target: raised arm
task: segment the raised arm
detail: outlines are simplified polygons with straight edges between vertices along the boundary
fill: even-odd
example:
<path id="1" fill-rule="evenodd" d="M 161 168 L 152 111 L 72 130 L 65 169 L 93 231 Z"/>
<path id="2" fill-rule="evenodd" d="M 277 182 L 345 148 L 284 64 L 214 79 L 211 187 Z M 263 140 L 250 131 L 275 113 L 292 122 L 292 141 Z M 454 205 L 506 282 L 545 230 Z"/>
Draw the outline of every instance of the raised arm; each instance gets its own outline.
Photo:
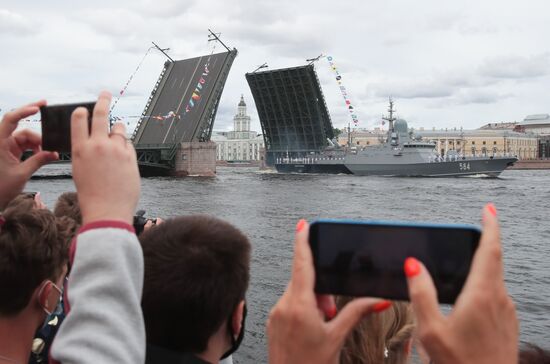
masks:
<path id="1" fill-rule="evenodd" d="M 330 302 L 334 305 L 333 301 L 327 296 L 315 296 L 314 289 L 315 274 L 312 255 L 308 242 L 308 232 L 309 226 L 304 220 L 300 220 L 296 228 L 295 247 L 291 279 L 285 292 L 271 311 L 267 325 L 269 356 L 269 363 L 338 363 L 345 339 L 348 335 L 364 316 L 370 313 L 383 311 L 390 306 L 390 302 L 372 298 L 359 298 L 350 302 L 337 315 L 333 306 L 330 310 Z"/>
<path id="2" fill-rule="evenodd" d="M 22 192 L 25 185 L 33 173 L 46 163 L 58 159 L 58 154 L 54 152 L 41 151 L 41 136 L 38 134 L 29 130 L 25 130 L 15 131 L 20 120 L 35 114 L 39 111 L 39 107 L 45 105 L 46 101 L 42 100 L 19 108 L 5 114 L 0 124 L 0 211 L 4 209 L 8 202 Z M 34 150 L 33 156 L 22 162 L 20 160 L 23 152 L 28 149 Z"/>
<path id="3" fill-rule="evenodd" d="M 450 315 L 445 317 L 439 310 L 436 289 L 430 276 L 423 264 L 413 258 L 408 258 L 405 264 L 405 272 L 408 277 L 409 293 L 417 319 L 420 340 L 433 362 L 438 364 L 471 363 L 475 364 L 508 363 L 518 363 L 518 323 L 514 304 L 507 292 L 504 281 L 501 241 L 495 206 L 488 204 L 483 211 L 483 234 L 466 283 Z"/>
<path id="4" fill-rule="evenodd" d="M 82 213 L 83 225 L 73 245 L 72 268 L 68 288 L 68 300 L 69 312 L 53 344 L 51 355 L 55 361 L 62 363 L 143 363 L 145 358 L 145 329 L 140 307 L 143 279 L 143 260 L 141 248 L 130 224 L 139 198 L 140 182 L 135 151 L 125 138 L 125 130 L 123 124 L 116 124 L 110 133 L 108 129 L 108 112 L 111 96 L 105 92 L 100 94 L 93 115 L 91 134 L 88 128 L 86 108 L 79 108 L 73 113 L 71 127 L 73 175 L 78 194 L 78 198 Z"/>

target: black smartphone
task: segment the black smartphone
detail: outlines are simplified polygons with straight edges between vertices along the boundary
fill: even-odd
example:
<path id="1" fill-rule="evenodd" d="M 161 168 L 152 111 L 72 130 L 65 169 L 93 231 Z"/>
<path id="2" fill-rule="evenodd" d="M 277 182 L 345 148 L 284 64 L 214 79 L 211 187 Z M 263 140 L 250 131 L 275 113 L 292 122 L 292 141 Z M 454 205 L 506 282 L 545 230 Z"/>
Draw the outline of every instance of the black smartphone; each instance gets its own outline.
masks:
<path id="1" fill-rule="evenodd" d="M 70 130 L 72 112 L 78 107 L 85 107 L 88 111 L 88 120 L 89 128 L 91 128 L 92 115 L 95 102 L 88 102 L 84 103 L 79 103 L 58 105 L 44 106 L 40 108 L 41 116 L 42 142 L 42 149 L 48 151 L 67 152 L 71 152 L 71 128 Z"/>
<path id="2" fill-rule="evenodd" d="M 431 274 L 437 290 L 440 303 L 454 303 L 465 282 L 481 236 L 481 229 L 472 225 L 453 225 L 373 221 L 369 222 L 357 222 L 345 220 L 318 220 L 310 225 L 309 240 L 313 256 L 316 276 L 315 283 L 315 292 L 323 294 L 376 297 L 399 300 L 408 300 L 408 290 L 403 265 L 407 257 L 414 257 L 422 262 Z"/>

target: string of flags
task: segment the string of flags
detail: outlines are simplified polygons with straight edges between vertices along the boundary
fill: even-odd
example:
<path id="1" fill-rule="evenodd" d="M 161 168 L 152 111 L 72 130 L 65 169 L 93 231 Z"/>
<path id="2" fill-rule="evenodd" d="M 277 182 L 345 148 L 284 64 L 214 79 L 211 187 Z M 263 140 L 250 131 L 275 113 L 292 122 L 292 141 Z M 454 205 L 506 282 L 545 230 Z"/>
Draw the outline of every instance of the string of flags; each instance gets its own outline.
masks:
<path id="1" fill-rule="evenodd" d="M 110 109 L 110 113 L 112 112 L 120 99 L 123 95 L 127 89 L 129 85 L 140 68 L 148 55 L 154 47 L 149 47 L 142 58 L 134 71 L 130 76 L 126 83 L 120 91 L 118 96 L 115 99 Z"/>
<path id="2" fill-rule="evenodd" d="M 123 121 L 126 119 L 130 119 L 141 118 L 145 119 L 164 120 L 172 118 L 181 119 L 181 115 L 177 115 L 174 111 L 171 111 L 165 115 L 155 115 L 143 116 L 139 115 L 117 116 L 111 116 L 109 120 L 115 122 L 119 121 Z M 41 119 L 32 119 L 26 118 L 28 119 L 21 119 L 22 122 L 37 122 L 37 123 L 41 122 Z"/>
<path id="3" fill-rule="evenodd" d="M 22 119 L 19 121 L 24 122 L 41 122 L 41 119 Z"/>
<path id="4" fill-rule="evenodd" d="M 346 88 L 342 83 L 342 77 L 338 70 L 338 69 L 333 61 L 333 56 L 327 56 L 326 58 L 329 63 L 331 70 L 334 72 L 336 81 L 338 85 L 347 107 L 355 126 L 357 126 L 359 121 L 357 115 L 353 106 L 348 96 Z"/>
<path id="5" fill-rule="evenodd" d="M 206 83 L 208 76 L 209 72 L 210 72 L 208 68 L 210 60 L 210 56 L 204 66 L 203 72 L 199 78 L 191 97 L 188 102 L 185 109 L 185 113 L 190 112 L 197 102 L 201 101 L 201 94 L 202 90 Z"/>
<path id="6" fill-rule="evenodd" d="M 120 90 L 119 95 L 122 96 L 126 90 L 136 74 L 142 65 L 145 59 L 150 52 L 154 47 L 149 47 L 148 49 L 142 58 L 138 65 L 134 71 L 130 76 L 123 88 Z"/>
<path id="7" fill-rule="evenodd" d="M 189 113 L 202 98 L 202 89 L 206 86 L 210 72 L 209 67 L 210 61 L 210 57 L 208 57 L 202 72 L 197 81 L 196 86 L 185 108 L 185 113 Z M 137 118 L 146 119 L 151 119 L 161 121 L 173 118 L 175 120 L 180 120 L 183 116 L 173 111 L 169 111 L 166 115 L 148 115 L 144 116 L 140 115 L 116 116 L 110 116 L 110 122 L 120 122 L 126 119 L 133 119 Z M 124 93 L 135 75 L 141 66 L 145 58 L 153 47 L 150 47 L 147 51 L 136 69 L 120 92 L 117 98 L 112 105 L 111 112 L 120 98 Z M 22 119 L 23 122 L 41 122 L 41 119 L 36 118 L 34 119 Z M 127 122 L 128 126 L 129 122 Z"/>

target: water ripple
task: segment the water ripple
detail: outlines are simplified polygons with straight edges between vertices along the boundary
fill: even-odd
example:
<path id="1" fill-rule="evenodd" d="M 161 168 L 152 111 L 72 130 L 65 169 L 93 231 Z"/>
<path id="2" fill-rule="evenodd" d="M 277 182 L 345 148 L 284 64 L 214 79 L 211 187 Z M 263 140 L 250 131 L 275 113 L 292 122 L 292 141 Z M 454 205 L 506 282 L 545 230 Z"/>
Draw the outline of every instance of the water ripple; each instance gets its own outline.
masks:
<path id="1" fill-rule="evenodd" d="M 547 171 L 505 171 L 499 179 L 468 178 L 455 179 L 357 177 L 346 175 L 310 175 L 265 173 L 249 168 L 219 168 L 216 178 L 157 178 L 143 179 L 140 207 L 146 210 L 148 216 L 168 217 L 185 214 L 208 213 L 230 221 L 249 236 L 253 244 L 251 282 L 248 294 L 249 312 L 246 337 L 241 350 L 234 357 L 237 363 L 267 362 L 265 324 L 270 309 L 284 290 L 289 279 L 293 248 L 293 231 L 298 218 L 314 219 L 319 218 L 388 219 L 480 224 L 480 209 L 488 202 L 494 202 L 498 208 L 504 249 L 506 285 L 516 302 L 521 323 L 521 341 L 547 346 L 550 341 L 550 243 L 550 227 L 548 223 L 550 190 L 550 176 Z M 29 181 L 27 190 L 40 190 L 46 203 L 51 207 L 59 193 L 75 189 L 71 180 L 40 180 Z"/>

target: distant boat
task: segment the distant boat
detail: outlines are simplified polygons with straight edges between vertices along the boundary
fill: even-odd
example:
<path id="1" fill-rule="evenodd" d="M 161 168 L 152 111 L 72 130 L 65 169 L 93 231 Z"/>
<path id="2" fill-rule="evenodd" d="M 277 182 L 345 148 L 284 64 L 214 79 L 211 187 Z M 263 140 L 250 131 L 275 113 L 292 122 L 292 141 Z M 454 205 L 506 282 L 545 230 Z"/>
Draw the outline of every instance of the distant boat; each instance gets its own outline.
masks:
<path id="1" fill-rule="evenodd" d="M 450 151 L 443 156 L 435 153 L 436 143 L 423 141 L 409 134 L 408 125 L 404 120 L 396 120 L 393 115 L 393 102 L 390 98 L 389 116 L 384 118 L 389 122 L 389 128 L 386 139 L 380 145 L 370 146 L 361 149 L 355 148 L 346 149 L 336 146 L 329 147 L 321 153 L 314 153 L 300 158 L 280 157 L 276 159 L 275 166 L 278 172 L 285 173 L 319 173 L 367 175 L 419 177 L 436 177 L 482 175 L 490 177 L 498 177 L 503 170 L 517 162 L 518 158 L 514 156 L 465 156 L 454 150 Z"/>

